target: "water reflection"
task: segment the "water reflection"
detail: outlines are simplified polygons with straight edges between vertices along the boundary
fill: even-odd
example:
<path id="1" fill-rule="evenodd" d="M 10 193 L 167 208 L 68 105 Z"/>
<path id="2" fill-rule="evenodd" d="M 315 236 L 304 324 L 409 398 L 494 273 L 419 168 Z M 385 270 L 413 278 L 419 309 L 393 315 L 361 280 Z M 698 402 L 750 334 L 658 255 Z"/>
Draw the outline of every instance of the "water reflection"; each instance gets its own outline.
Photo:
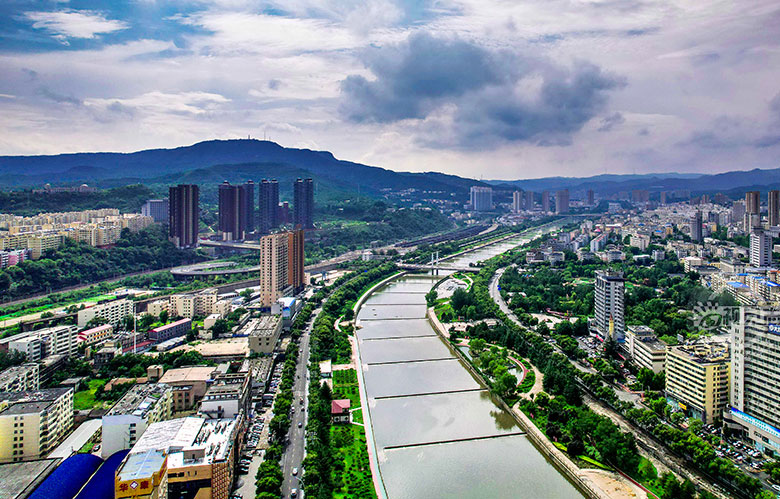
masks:
<path id="1" fill-rule="evenodd" d="M 438 276 L 406 276 L 383 287 L 368 300 L 358 314 L 360 328 L 357 332 L 362 372 L 382 480 L 390 499 L 445 497 L 470 498 L 520 498 L 537 499 L 581 497 L 574 487 L 549 464 L 520 432 L 515 420 L 475 378 L 433 330 L 425 318 L 426 309 L 424 295 L 446 272 Z M 520 236 L 450 260 L 460 266 L 484 260 L 528 241 L 528 236 Z"/>

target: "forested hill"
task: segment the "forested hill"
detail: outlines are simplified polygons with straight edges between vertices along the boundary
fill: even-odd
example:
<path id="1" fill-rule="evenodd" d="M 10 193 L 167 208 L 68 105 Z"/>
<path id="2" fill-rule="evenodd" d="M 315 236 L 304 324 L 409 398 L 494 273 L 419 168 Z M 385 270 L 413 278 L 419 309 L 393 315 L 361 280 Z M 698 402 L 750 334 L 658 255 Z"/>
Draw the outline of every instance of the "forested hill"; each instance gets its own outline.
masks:
<path id="1" fill-rule="evenodd" d="M 413 188 L 461 193 L 465 194 L 472 185 L 483 185 L 479 181 L 438 173 L 416 173 L 400 172 L 337 159 L 329 152 L 304 149 L 285 148 L 273 142 L 250 139 L 233 140 L 211 140 L 180 148 L 147 150 L 131 153 L 82 153 L 47 156 L 0 156 L 0 186 L 13 187 L 39 185 L 44 183 L 89 181 L 98 182 L 114 179 L 123 179 L 123 183 L 152 183 L 151 179 L 170 181 L 187 176 L 197 181 L 200 176 L 215 173 L 203 170 L 218 166 L 239 165 L 243 168 L 269 169 L 284 177 L 284 170 L 294 170 L 294 174 L 307 173 L 324 181 L 336 183 L 348 190 L 360 189 L 366 193 L 386 188 L 397 189 Z"/>

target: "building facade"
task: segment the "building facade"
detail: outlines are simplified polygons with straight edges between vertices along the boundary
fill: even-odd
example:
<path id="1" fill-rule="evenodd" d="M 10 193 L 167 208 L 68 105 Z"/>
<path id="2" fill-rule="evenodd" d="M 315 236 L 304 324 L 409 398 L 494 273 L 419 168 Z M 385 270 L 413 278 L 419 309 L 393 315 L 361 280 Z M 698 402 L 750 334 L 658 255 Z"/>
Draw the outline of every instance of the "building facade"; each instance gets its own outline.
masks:
<path id="1" fill-rule="evenodd" d="M 116 328 L 126 316 L 134 314 L 134 304 L 131 300 L 125 299 L 119 299 L 97 304 L 91 307 L 79 310 L 77 316 L 77 323 L 80 328 L 84 327 L 93 319 L 97 317 L 105 320 L 107 324 L 110 324 Z"/>
<path id="2" fill-rule="evenodd" d="M 166 384 L 158 383 L 134 385 L 112 408 L 102 419 L 102 441 L 101 454 L 104 459 L 118 451 L 131 448 L 141 436 L 149 425 L 156 422 L 170 419 L 172 415 L 172 388 Z"/>
<path id="3" fill-rule="evenodd" d="M 294 184 L 294 225 L 300 225 L 304 230 L 313 228 L 314 192 L 313 180 L 311 178 L 303 179 L 298 178 Z"/>
<path id="4" fill-rule="evenodd" d="M 569 213 L 569 209 L 570 201 L 569 196 L 569 192 L 566 188 L 565 190 L 560 190 L 556 192 L 556 214 L 564 214 Z"/>
<path id="5" fill-rule="evenodd" d="M 284 233 L 265 235 L 260 240 L 260 295 L 261 306 L 270 307 L 283 295 L 284 290 L 288 288 L 288 235 Z"/>
<path id="6" fill-rule="evenodd" d="M 749 307 L 742 307 L 740 313 L 740 322 L 732 328 L 733 359 L 732 366 L 730 408 L 725 412 L 726 420 L 730 427 L 742 430 L 758 449 L 776 455 L 780 453 L 780 374 L 780 312 Z"/>
<path id="7" fill-rule="evenodd" d="M 277 180 L 273 180 L 263 179 L 259 186 L 259 208 L 258 229 L 261 234 L 267 234 L 273 229 L 279 226 L 278 212 L 279 200 L 279 186 Z"/>
<path id="8" fill-rule="evenodd" d="M 169 218 L 169 201 L 166 197 L 165 199 L 150 199 L 145 202 L 141 209 L 141 215 L 152 217 L 155 223 L 167 223 Z"/>
<path id="9" fill-rule="evenodd" d="M 199 221 L 199 188 L 197 185 L 181 184 L 177 186 L 169 188 L 169 238 L 178 248 L 192 248 L 196 247 L 198 243 Z"/>
<path id="10" fill-rule="evenodd" d="M 596 271 L 595 292 L 595 318 L 596 328 L 600 336 L 605 339 L 609 337 L 618 342 L 623 342 L 625 337 L 624 302 L 624 280 L 622 272 L 607 271 Z"/>
<path id="11" fill-rule="evenodd" d="M 473 211 L 481 212 L 492 211 L 493 209 L 492 188 L 483 186 L 472 186 L 470 189 L 470 206 Z"/>
<path id="12" fill-rule="evenodd" d="M 74 421 L 73 392 L 72 388 L 53 388 L 38 391 L 0 392 L 0 455 L 0 463 L 15 462 L 43 458 L 59 444 L 71 430 Z"/>
<path id="13" fill-rule="evenodd" d="M 36 391 L 40 388 L 39 375 L 39 364 L 32 362 L 16 366 L 10 367 L 0 373 L 0 392 Z"/>
<path id="14" fill-rule="evenodd" d="M 625 349 L 637 367 L 650 369 L 655 373 L 659 373 L 665 371 L 667 345 L 663 342 L 659 340 L 652 329 L 646 326 L 632 326 L 630 325 L 626 327 L 625 343 Z"/>
<path id="15" fill-rule="evenodd" d="M 666 394 L 669 400 L 690 416 L 698 418 L 708 425 L 721 419 L 729 400 L 730 382 L 730 358 L 728 343 L 712 343 L 674 346 L 668 349 L 666 360 Z"/>
<path id="16" fill-rule="evenodd" d="M 305 273 L 304 269 L 305 263 L 304 240 L 304 232 L 300 227 L 296 227 L 296 229 L 288 232 L 288 283 L 293 289 L 295 293 L 301 290 L 305 284 Z"/>

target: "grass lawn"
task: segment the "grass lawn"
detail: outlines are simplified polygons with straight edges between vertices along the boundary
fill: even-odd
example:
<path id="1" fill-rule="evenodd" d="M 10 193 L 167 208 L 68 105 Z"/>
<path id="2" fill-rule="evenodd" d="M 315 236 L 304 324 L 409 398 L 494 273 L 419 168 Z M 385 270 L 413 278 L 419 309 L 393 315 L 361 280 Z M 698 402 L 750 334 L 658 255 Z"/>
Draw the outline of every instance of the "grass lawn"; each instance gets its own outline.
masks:
<path id="1" fill-rule="evenodd" d="M 376 498 L 370 466 L 365 431 L 363 426 L 353 424 L 347 425 L 331 425 L 331 444 L 334 449 L 334 457 L 336 461 L 334 468 L 334 482 L 335 488 L 333 498 Z M 350 399 L 352 410 L 361 406 L 356 370 L 353 369 L 333 371 L 333 399 Z M 363 423 L 362 409 L 357 409 L 352 412 L 353 421 Z"/>
<path id="2" fill-rule="evenodd" d="M 74 394 L 74 410 L 90 410 L 99 407 L 103 407 L 111 402 L 96 400 L 95 396 L 98 389 L 102 389 L 106 382 L 105 380 L 94 379 L 89 382 L 87 389 L 79 391 Z"/>

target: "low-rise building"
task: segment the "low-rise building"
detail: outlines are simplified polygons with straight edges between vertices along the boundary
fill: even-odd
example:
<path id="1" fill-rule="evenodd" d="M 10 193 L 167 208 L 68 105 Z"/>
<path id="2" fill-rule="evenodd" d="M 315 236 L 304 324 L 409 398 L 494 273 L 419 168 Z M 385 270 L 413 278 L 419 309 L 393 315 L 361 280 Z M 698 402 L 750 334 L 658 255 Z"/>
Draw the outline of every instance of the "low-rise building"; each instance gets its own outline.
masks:
<path id="1" fill-rule="evenodd" d="M 152 424 L 123 461 L 116 473 L 115 497 L 161 498 L 166 497 L 191 497 L 201 499 L 229 499 L 234 479 L 234 467 L 237 457 L 243 415 L 236 418 L 210 420 L 196 417 L 181 418 Z M 136 494 L 134 490 L 143 490 L 145 494 Z"/>
<path id="2" fill-rule="evenodd" d="M 193 409 L 198 402 L 204 397 L 209 384 L 216 376 L 214 367 L 204 366 L 191 366 L 185 367 L 170 369 L 164 373 L 159 382 L 173 387 L 173 410 L 178 412 Z"/>
<path id="3" fill-rule="evenodd" d="M 0 373 L 0 392 L 36 391 L 40 388 L 39 367 L 38 363 L 28 363 L 8 368 Z"/>
<path id="4" fill-rule="evenodd" d="M 251 319 L 245 327 L 249 340 L 249 348 L 252 353 L 272 353 L 274 349 L 282 330 L 282 322 L 280 316 L 270 315 L 254 319 Z"/>
<path id="5" fill-rule="evenodd" d="M 77 341 L 80 343 L 84 343 L 87 345 L 91 345 L 102 341 L 109 338 L 113 333 L 114 327 L 110 324 L 105 324 L 100 326 L 85 330 L 77 333 Z"/>
<path id="6" fill-rule="evenodd" d="M 669 399 L 687 414 L 700 419 L 708 425 L 720 419 L 729 402 L 730 380 L 730 356 L 728 343 L 703 343 L 670 347 L 667 352 L 666 369 L 666 393 Z"/>
<path id="7" fill-rule="evenodd" d="M 185 336 L 192 331 L 192 321 L 188 318 L 184 318 L 166 325 L 151 329 L 148 334 L 149 339 L 157 343 L 181 336 Z"/>
<path id="8" fill-rule="evenodd" d="M 53 388 L 36 391 L 0 392 L 0 455 L 0 463 L 37 459 L 44 457 L 65 437 L 72 427 L 74 419 L 73 398 L 73 390 L 69 388 Z"/>
<path id="9" fill-rule="evenodd" d="M 204 395 L 198 414 L 209 419 L 235 418 L 238 414 L 247 414 L 251 400 L 251 393 L 248 373 L 241 372 L 234 374 L 222 374 L 217 376 Z"/>
<path id="10" fill-rule="evenodd" d="M 628 354 L 638 367 L 650 369 L 656 373 L 663 372 L 665 368 L 667 344 L 658 339 L 652 328 L 645 326 L 634 326 L 630 325 L 626 327 L 625 342 L 625 347 Z"/>
<path id="11" fill-rule="evenodd" d="M 139 384 L 132 387 L 112 408 L 102 419 L 102 440 L 101 455 L 106 458 L 118 451 L 131 448 L 141 436 L 149 425 L 156 422 L 170 419 L 172 415 L 172 390 L 170 386 L 160 383 L 152 384 Z"/>
<path id="12" fill-rule="evenodd" d="M 333 424 L 350 423 L 350 409 L 351 403 L 349 399 L 340 399 L 338 400 L 332 400 L 331 414 Z"/>

